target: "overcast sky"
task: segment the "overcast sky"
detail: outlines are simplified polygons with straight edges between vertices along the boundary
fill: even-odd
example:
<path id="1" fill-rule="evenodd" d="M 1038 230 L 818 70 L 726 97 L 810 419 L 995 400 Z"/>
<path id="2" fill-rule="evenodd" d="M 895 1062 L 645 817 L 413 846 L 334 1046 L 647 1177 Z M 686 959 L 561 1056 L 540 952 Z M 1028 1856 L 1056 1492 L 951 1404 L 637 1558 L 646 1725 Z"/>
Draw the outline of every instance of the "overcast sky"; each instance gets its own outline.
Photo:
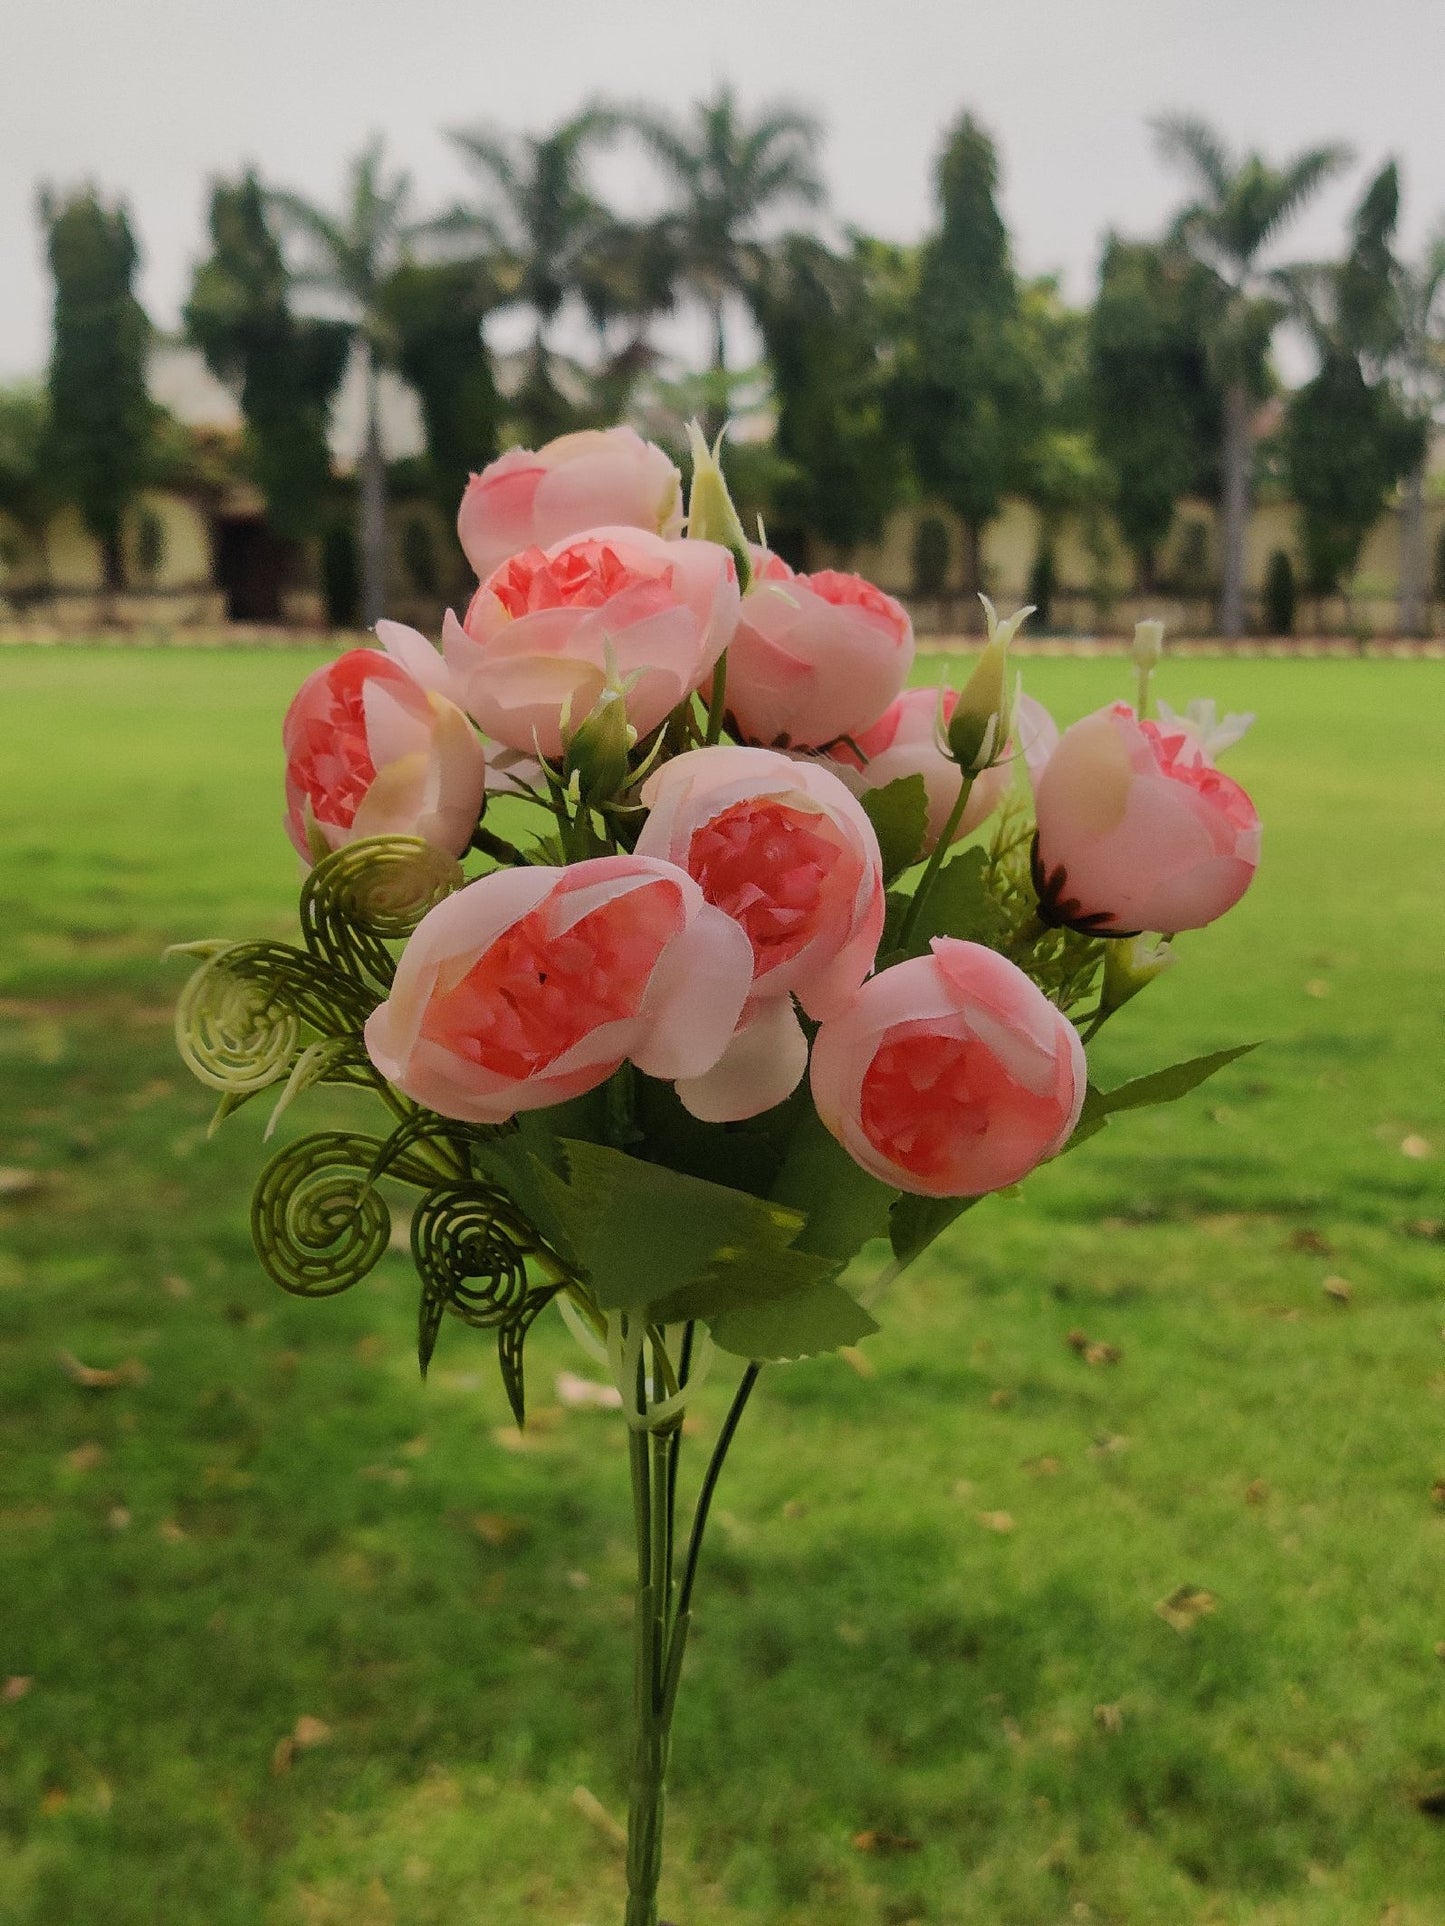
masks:
<path id="1" fill-rule="evenodd" d="M 1445 0 L 768 0 L 241 0 L 7 0 L 0 9 L 6 71 L 0 122 L 0 377 L 39 371 L 47 353 L 49 292 L 34 219 L 35 185 L 92 180 L 127 199 L 145 260 L 140 292 L 156 323 L 173 328 L 202 242 L 208 176 L 254 161 L 268 178 L 324 200 L 338 195 L 344 161 L 376 130 L 413 174 L 422 205 L 452 200 L 468 180 L 439 129 L 484 120 L 541 131 L 595 92 L 681 107 L 728 78 L 749 104 L 788 95 L 818 111 L 828 127 L 823 160 L 836 217 L 896 239 L 916 238 L 930 221 L 931 169 L 942 128 L 967 106 L 993 130 L 1002 154 L 1004 205 L 1024 272 L 1061 271 L 1074 299 L 1089 294 L 1103 231 L 1156 232 L 1181 190 L 1153 155 L 1147 118 L 1165 109 L 1203 113 L 1234 146 L 1259 146 L 1274 157 L 1326 139 L 1345 138 L 1359 154 L 1357 169 L 1310 210 L 1290 239 L 1297 256 L 1333 251 L 1364 168 L 1396 155 L 1405 179 L 1403 242 L 1413 251 L 1445 212 Z M 642 193 L 642 164 L 614 162 L 606 181 L 622 201 Z"/>

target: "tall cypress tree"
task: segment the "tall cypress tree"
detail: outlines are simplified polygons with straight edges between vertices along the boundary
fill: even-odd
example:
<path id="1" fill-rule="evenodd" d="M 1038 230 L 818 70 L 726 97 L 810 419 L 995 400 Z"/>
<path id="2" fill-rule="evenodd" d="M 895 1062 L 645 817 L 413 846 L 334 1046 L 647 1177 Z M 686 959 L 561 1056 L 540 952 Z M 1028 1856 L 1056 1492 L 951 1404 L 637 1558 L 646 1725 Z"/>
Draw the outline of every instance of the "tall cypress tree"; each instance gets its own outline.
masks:
<path id="1" fill-rule="evenodd" d="M 1191 492 L 1214 492 L 1221 421 L 1221 398 L 1210 368 L 1204 330 L 1207 295 L 1198 266 L 1177 251 L 1156 244 L 1127 242 L 1111 234 L 1105 243 L 1098 296 L 1089 323 L 1089 386 L 1094 440 L 1109 469 L 1111 505 L 1137 564 L 1140 590 L 1153 592 L 1156 553 L 1168 534 L 1179 498 Z"/>
<path id="2" fill-rule="evenodd" d="M 984 527 L 1000 512 L 1006 492 L 1025 483 L 1029 445 L 1037 430 L 1042 394 L 1021 328 L 1019 287 L 1011 259 L 1008 235 L 997 205 L 998 169 L 993 142 L 978 122 L 966 113 L 947 139 L 936 173 L 941 226 L 925 248 L 912 318 L 911 343 L 899 378 L 903 409 L 919 480 L 960 515 L 966 529 L 965 584 L 974 590 L 982 587 L 981 546 Z"/>
<path id="3" fill-rule="evenodd" d="M 433 494 L 441 507 L 454 514 L 470 473 L 485 466 L 498 452 L 502 405 L 482 331 L 483 320 L 499 298 L 486 265 L 478 260 L 434 263 L 405 262 L 394 271 L 381 294 L 381 307 L 391 325 L 396 363 L 419 397 L 426 436 L 428 470 Z"/>
<path id="4" fill-rule="evenodd" d="M 273 529 L 284 537 L 299 540 L 315 533 L 320 524 L 331 473 L 327 431 L 331 402 L 345 369 L 352 331 L 346 323 L 295 317 L 289 304 L 287 272 L 280 247 L 268 224 L 264 192 L 253 172 L 236 182 L 213 185 L 209 218 L 213 255 L 196 270 L 185 312 L 186 329 L 215 375 L 236 392 L 245 421 L 252 467 Z"/>
<path id="5" fill-rule="evenodd" d="M 108 206 L 89 188 L 59 198 L 44 190 L 39 209 L 55 286 L 53 343 L 48 382 L 50 408 L 49 457 L 57 486 L 78 506 L 88 529 L 102 547 L 106 588 L 114 593 L 125 586 L 122 533 L 125 514 L 145 477 L 155 414 L 145 383 L 150 324 L 132 289 L 139 255 L 123 205 Z"/>

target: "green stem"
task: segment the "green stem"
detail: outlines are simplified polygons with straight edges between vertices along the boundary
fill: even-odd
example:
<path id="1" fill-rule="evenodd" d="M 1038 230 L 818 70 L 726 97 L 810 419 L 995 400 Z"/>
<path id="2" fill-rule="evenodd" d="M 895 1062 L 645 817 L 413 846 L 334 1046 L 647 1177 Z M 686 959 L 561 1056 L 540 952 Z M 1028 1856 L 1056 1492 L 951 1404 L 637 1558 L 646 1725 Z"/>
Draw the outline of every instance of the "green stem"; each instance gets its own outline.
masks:
<path id="1" fill-rule="evenodd" d="M 658 1926 L 657 1893 L 661 1872 L 666 1779 L 672 1722 L 690 1621 L 690 1606 L 707 1519 L 722 1467 L 761 1367 L 751 1363 L 742 1378 L 707 1464 L 688 1540 L 681 1586 L 674 1584 L 677 1462 L 681 1425 L 659 1432 L 630 1429 L 629 1455 L 636 1535 L 637 1579 L 634 1610 L 634 1739 L 629 1805 L 627 1865 L 628 1895 L 625 1926 Z M 647 1405 L 644 1375 L 639 1367 L 635 1410 L 645 1417 Z"/>
<path id="2" fill-rule="evenodd" d="M 923 875 L 915 891 L 899 932 L 899 947 L 906 948 L 913 929 L 933 887 L 934 882 L 962 821 L 974 780 L 972 776 L 961 770 L 960 791 L 943 831 L 934 847 Z"/>
<path id="3" fill-rule="evenodd" d="M 505 866 L 523 866 L 527 859 L 510 841 L 497 835 L 478 824 L 471 837 L 471 846 Z"/>
<path id="4" fill-rule="evenodd" d="M 711 747 L 719 742 L 723 727 L 726 704 L 728 653 L 725 649 L 714 668 L 704 743 Z"/>

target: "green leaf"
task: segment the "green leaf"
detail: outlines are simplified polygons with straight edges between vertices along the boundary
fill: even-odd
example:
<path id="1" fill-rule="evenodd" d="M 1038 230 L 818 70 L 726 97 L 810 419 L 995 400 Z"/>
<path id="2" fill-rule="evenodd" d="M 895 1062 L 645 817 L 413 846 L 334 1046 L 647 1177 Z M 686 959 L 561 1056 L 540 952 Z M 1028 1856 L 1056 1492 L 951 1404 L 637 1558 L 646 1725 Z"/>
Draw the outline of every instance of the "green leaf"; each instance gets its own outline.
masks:
<path id="1" fill-rule="evenodd" d="M 949 859 L 938 872 L 927 900 L 911 933 L 909 948 L 913 955 L 925 954 L 933 937 L 944 936 L 996 946 L 1002 933 L 1002 912 L 985 890 L 986 851 L 975 844 Z"/>
<path id="2" fill-rule="evenodd" d="M 799 1212 L 634 1158 L 606 1146 L 569 1140 L 562 1145 L 567 1165 L 567 1179 L 538 1165 L 541 1185 L 603 1309 L 641 1310 L 665 1300 L 679 1301 L 686 1288 L 711 1279 L 722 1308 L 760 1290 L 778 1293 L 782 1273 L 790 1270 L 784 1255 L 805 1223 Z M 816 1263 L 798 1253 L 788 1289 L 816 1280 Z M 688 1292 L 687 1316 L 707 1316 L 712 1313 L 698 1292 Z M 746 1284 L 750 1274 L 759 1280 L 754 1291 Z"/>
<path id="3" fill-rule="evenodd" d="M 710 1325 L 714 1339 L 721 1349 L 753 1361 L 787 1361 L 853 1344 L 879 1329 L 875 1320 L 837 1283 L 824 1282 L 780 1300 L 726 1312 Z"/>
<path id="4" fill-rule="evenodd" d="M 868 1240 L 888 1236 L 890 1207 L 898 1193 L 864 1171 L 826 1129 L 810 1104 L 799 1120 L 771 1192 L 774 1201 L 806 1214 L 806 1223 L 795 1241 L 795 1248 L 846 1263 Z"/>
<path id="5" fill-rule="evenodd" d="M 885 882 L 891 882 L 919 860 L 927 826 L 927 791 L 923 776 L 916 773 L 895 780 L 862 796 L 860 801 L 876 833 L 880 848 Z"/>
<path id="6" fill-rule="evenodd" d="M 1255 1042 L 1205 1054 L 1128 1081 L 1108 1092 L 1090 1084 L 1076 1128 L 1065 1149 L 1073 1149 L 1101 1130 L 1113 1115 L 1123 1111 L 1168 1104 L 1190 1093 L 1219 1070 L 1259 1047 Z"/>
<path id="7" fill-rule="evenodd" d="M 712 1323 L 721 1315 L 779 1301 L 827 1283 L 838 1267 L 834 1261 L 784 1246 L 776 1249 L 754 1245 L 746 1247 L 727 1246 L 716 1254 L 688 1284 L 653 1303 L 648 1313 L 658 1322 L 673 1323 L 696 1317 Z"/>
<path id="8" fill-rule="evenodd" d="M 981 1200 L 977 1198 L 936 1198 L 906 1193 L 897 1199 L 890 1214 L 889 1236 L 899 1269 L 910 1263 L 964 1212 Z"/>

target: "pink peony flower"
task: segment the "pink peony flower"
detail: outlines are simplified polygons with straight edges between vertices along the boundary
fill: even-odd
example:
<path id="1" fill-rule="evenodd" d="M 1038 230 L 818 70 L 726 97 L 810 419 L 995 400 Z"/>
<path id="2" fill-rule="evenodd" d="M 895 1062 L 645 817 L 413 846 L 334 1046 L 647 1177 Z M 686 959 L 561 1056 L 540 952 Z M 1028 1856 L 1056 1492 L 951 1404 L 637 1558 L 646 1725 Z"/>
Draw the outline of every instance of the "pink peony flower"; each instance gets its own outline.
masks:
<path id="1" fill-rule="evenodd" d="M 939 739 L 940 713 L 945 729 L 958 699 L 955 691 L 915 687 L 898 696 L 875 724 L 853 738 L 860 756 L 846 743 L 837 744 L 830 752 L 847 787 L 859 795 L 915 774 L 923 776 L 927 795 L 927 825 L 922 855 L 933 850 L 957 801 L 962 778 L 958 764 L 947 755 Z M 975 779 L 955 839 L 971 833 L 993 812 L 1009 789 L 1010 768 L 1006 761 L 992 765 Z"/>
<path id="2" fill-rule="evenodd" d="M 1043 916 L 1054 922 L 1112 937 L 1146 930 L 1170 933 L 1206 926 L 1238 901 L 1254 876 L 1260 849 L 1260 820 L 1245 790 L 1215 767 L 1195 737 L 1182 727 L 1138 720 L 1129 705 L 1117 704 L 1084 718 L 1065 732 L 1038 780 L 1035 880 Z"/>
<path id="3" fill-rule="evenodd" d="M 604 1082 L 627 1059 L 659 1079 L 694 1078 L 712 1066 L 728 1043 L 751 984 L 751 953 L 745 936 L 678 868 L 645 857 L 619 856 L 580 862 L 565 868 L 532 867 L 490 873 L 444 900 L 424 918 L 402 952 L 391 995 L 368 1019 L 365 1035 L 370 1058 L 388 1079 L 416 1101 L 448 1117 L 487 1124 L 568 1100 Z"/>
<path id="4" fill-rule="evenodd" d="M 423 686 L 399 664 L 378 650 L 358 647 L 317 670 L 301 685 L 282 724 L 286 763 L 287 833 L 305 860 L 313 860 L 317 841 L 332 849 L 364 837 L 385 834 L 417 835 L 452 856 L 466 850 L 481 813 L 485 779 L 484 750 L 466 716 L 446 696 Z"/>
<path id="5" fill-rule="evenodd" d="M 872 967 L 883 925 L 885 906 L 878 841 L 861 807 L 831 771 L 763 749 L 720 746 L 690 751 L 661 766 L 642 789 L 650 813 L 637 843 L 638 853 L 667 859 L 690 873 L 710 903 L 728 914 L 747 935 L 754 975 L 736 1046 L 699 1084 L 678 1087 L 686 1106 L 711 1121 L 755 1115 L 789 1095 L 806 1068 L 807 1043 L 791 1004 L 794 994 L 810 1016 L 820 1019 L 841 1009 Z"/>
<path id="6" fill-rule="evenodd" d="M 461 624 L 448 612 L 443 637 L 446 660 L 464 705 L 488 736 L 517 751 L 555 759 L 563 753 L 563 728 L 581 725 L 615 673 L 625 691 L 628 719 L 644 735 L 704 682 L 736 627 L 739 599 L 735 562 L 724 548 L 701 540 L 671 541 L 630 528 L 606 527 L 544 549 L 530 548 L 499 567 L 478 590 Z"/>
<path id="7" fill-rule="evenodd" d="M 479 579 L 484 579 L 511 556 L 531 547 L 546 548 L 591 528 L 629 525 L 672 539 L 682 530 L 682 493 L 680 472 L 661 448 L 644 441 L 628 426 L 566 434 L 537 451 L 513 448 L 471 478 L 460 506 L 457 525 L 460 542 Z"/>
<path id="8" fill-rule="evenodd" d="M 777 556 L 765 555 L 753 588 L 743 602 L 740 623 L 728 655 L 726 701 L 739 733 L 750 741 L 774 747 L 821 747 L 844 735 L 855 735 L 876 721 L 902 688 L 913 661 L 914 645 L 911 622 L 901 605 L 858 576 L 832 571 L 795 575 Z"/>
<path id="9" fill-rule="evenodd" d="M 936 1197 L 979 1196 L 1016 1182 L 1068 1142 L 1086 1091 L 1086 1062 L 1078 1034 L 1062 1014 L 1016 966 L 987 947 L 950 938 L 936 938 L 930 955 L 895 964 L 864 984 L 841 1014 L 823 1023 L 814 1041 L 810 1084 L 821 1121 L 857 1162 L 880 1180 L 905 1191 Z"/>

